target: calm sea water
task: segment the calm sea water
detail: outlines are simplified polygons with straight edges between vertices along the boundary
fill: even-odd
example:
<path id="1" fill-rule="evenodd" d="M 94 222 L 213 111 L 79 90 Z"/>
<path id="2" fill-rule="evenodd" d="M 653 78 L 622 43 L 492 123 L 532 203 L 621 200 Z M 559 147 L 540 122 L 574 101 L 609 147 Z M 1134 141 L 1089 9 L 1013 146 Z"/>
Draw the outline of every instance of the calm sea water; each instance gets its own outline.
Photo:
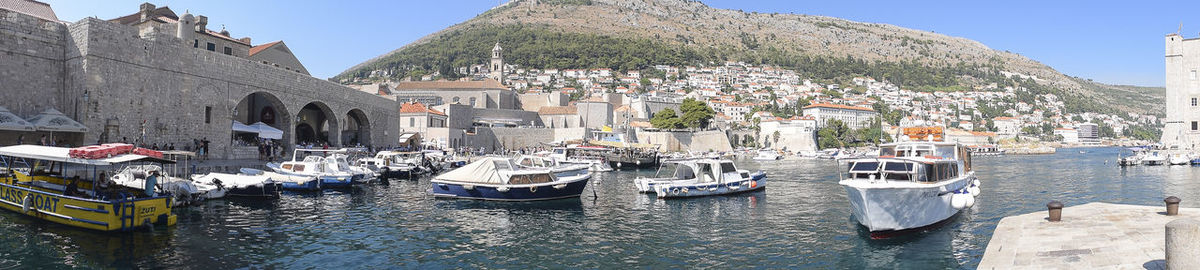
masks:
<path id="1" fill-rule="evenodd" d="M 1072 205 L 1096 201 L 1160 206 L 1165 195 L 1180 196 L 1185 207 L 1200 207 L 1200 167 L 1172 166 L 1118 168 L 1114 163 L 1117 149 L 1060 149 L 1056 155 L 989 157 L 975 158 L 983 192 L 976 205 L 942 226 L 923 232 L 882 240 L 870 240 L 865 230 L 851 219 L 845 192 L 838 184 L 833 161 L 738 162 L 742 168 L 768 171 L 769 185 L 765 191 L 731 196 L 665 201 L 634 192 L 632 178 L 652 171 L 599 173 L 583 198 L 539 203 L 507 203 L 434 199 L 428 194 L 429 180 L 398 180 L 365 186 L 350 191 L 286 196 L 274 201 L 219 200 L 177 210 L 179 225 L 140 233 L 104 233 L 81 231 L 3 211 L 0 220 L 0 268 L 51 268 L 74 267 L 99 268 L 321 268 L 325 267 L 438 269 L 445 268 L 742 268 L 748 266 L 770 268 L 877 268 L 922 269 L 975 268 L 998 221 L 1006 216 L 1044 210 L 1045 202 L 1056 199 Z"/>

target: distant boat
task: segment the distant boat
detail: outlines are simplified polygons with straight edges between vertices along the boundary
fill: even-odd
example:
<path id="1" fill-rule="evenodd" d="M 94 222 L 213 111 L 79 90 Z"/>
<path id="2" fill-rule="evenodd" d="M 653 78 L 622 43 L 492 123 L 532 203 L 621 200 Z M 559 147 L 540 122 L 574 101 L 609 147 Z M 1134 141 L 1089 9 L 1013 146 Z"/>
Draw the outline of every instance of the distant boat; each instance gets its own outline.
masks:
<path id="1" fill-rule="evenodd" d="M 1167 160 L 1167 156 L 1157 151 L 1153 151 L 1148 154 L 1144 155 L 1141 160 L 1142 160 L 1142 164 L 1147 165 L 1162 165 L 1166 164 Z"/>
<path id="2" fill-rule="evenodd" d="M 782 159 L 781 158 L 777 151 L 769 149 L 764 149 L 758 151 L 756 156 L 752 159 L 758 161 L 770 161 Z"/>
<path id="3" fill-rule="evenodd" d="M 1171 165 L 1189 165 L 1192 159 L 1185 155 L 1181 154 L 1172 154 L 1168 159 L 1168 163 Z"/>
<path id="4" fill-rule="evenodd" d="M 654 178 L 639 178 L 634 181 L 636 187 L 639 192 L 646 193 L 654 192 L 659 198 L 675 198 L 720 195 L 754 191 L 764 189 L 766 185 L 766 174 L 761 171 L 752 173 L 746 170 L 738 170 L 733 162 L 728 160 L 699 159 L 674 161 L 662 164 Z"/>

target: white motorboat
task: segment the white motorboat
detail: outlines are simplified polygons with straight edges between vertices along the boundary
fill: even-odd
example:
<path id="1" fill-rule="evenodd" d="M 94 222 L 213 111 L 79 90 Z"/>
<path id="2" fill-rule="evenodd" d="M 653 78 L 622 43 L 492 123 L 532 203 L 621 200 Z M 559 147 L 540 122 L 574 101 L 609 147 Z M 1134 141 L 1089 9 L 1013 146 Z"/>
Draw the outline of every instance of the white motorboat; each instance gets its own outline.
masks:
<path id="1" fill-rule="evenodd" d="M 326 153 L 334 153 L 343 151 L 345 150 L 317 150 L 297 149 L 293 156 L 293 160 L 284 162 L 280 164 L 274 163 L 268 163 L 267 167 L 278 173 L 286 175 L 310 176 L 319 179 L 319 188 L 338 188 L 349 187 L 353 184 L 359 183 L 361 179 L 356 177 L 354 172 L 350 171 L 349 166 L 343 166 L 343 163 L 334 158 L 330 158 L 320 155 L 312 155 L 306 156 L 301 160 L 296 160 L 301 156 L 303 152 Z"/>
<path id="2" fill-rule="evenodd" d="M 191 180 L 199 185 L 210 186 L 215 186 L 226 191 L 226 196 L 259 197 L 278 197 L 282 189 L 282 183 L 276 182 L 265 176 L 257 175 L 230 174 L 222 173 L 210 173 L 203 175 L 194 175 Z"/>
<path id="3" fill-rule="evenodd" d="M 767 161 L 778 160 L 782 158 L 777 151 L 769 149 L 763 149 L 759 150 L 753 160 L 760 161 Z"/>
<path id="4" fill-rule="evenodd" d="M 593 147 L 582 147 L 575 145 L 565 147 L 554 147 L 550 153 L 542 153 L 547 157 L 560 163 L 569 164 L 586 164 L 591 172 L 610 172 L 614 170 L 612 166 L 605 159 L 603 155 L 611 150 L 605 148 Z"/>
<path id="5" fill-rule="evenodd" d="M 240 170 L 241 174 L 255 176 L 264 176 L 273 181 L 281 184 L 284 190 L 301 191 L 313 191 L 320 190 L 320 183 L 321 181 L 314 176 L 307 176 L 291 174 L 283 174 L 270 171 L 266 171 L 249 168 L 241 168 Z"/>
<path id="6" fill-rule="evenodd" d="M 583 167 L 559 170 L 542 167 L 523 167 L 516 164 L 510 158 L 485 157 L 464 166 L 437 176 L 431 182 L 433 196 L 440 198 L 459 198 L 504 201 L 527 201 L 561 199 L 579 197 L 591 176 Z M 568 176 L 559 176 L 572 172 L 576 174 Z"/>
<path id="7" fill-rule="evenodd" d="M 1153 151 L 1146 154 L 1141 158 L 1142 164 L 1147 165 L 1162 165 L 1166 164 L 1167 160 L 1167 155 L 1164 154 L 1158 151 Z"/>
<path id="8" fill-rule="evenodd" d="M 175 198 L 173 206 L 179 206 L 194 203 L 205 200 L 221 198 L 225 196 L 228 189 L 218 186 L 199 183 L 195 183 L 189 179 L 185 179 L 162 174 L 157 181 L 160 190 L 170 194 Z M 131 188 L 143 188 L 147 177 L 155 172 L 163 172 L 163 168 L 157 165 L 131 165 L 123 168 L 108 178 L 115 184 Z"/>
<path id="9" fill-rule="evenodd" d="M 1171 165 L 1189 165 L 1191 161 L 1191 159 L 1188 155 L 1179 153 L 1169 155 L 1168 162 Z"/>
<path id="10" fill-rule="evenodd" d="M 746 170 L 738 170 L 733 162 L 728 160 L 702 159 L 692 159 L 663 162 L 653 178 L 638 178 L 633 181 L 639 193 L 646 193 L 653 192 L 661 198 L 694 197 L 716 195 L 721 195 L 759 190 L 765 188 L 766 182 L 766 174 L 761 171 L 752 173 Z"/>
<path id="11" fill-rule="evenodd" d="M 963 209 L 972 207 L 980 191 L 980 184 L 973 170 L 970 155 L 962 145 L 955 143 L 919 141 L 894 143 L 881 145 L 880 157 L 839 160 L 842 170 L 839 183 L 846 189 L 855 219 L 873 233 L 914 229 L 932 225 L 952 217 Z"/>

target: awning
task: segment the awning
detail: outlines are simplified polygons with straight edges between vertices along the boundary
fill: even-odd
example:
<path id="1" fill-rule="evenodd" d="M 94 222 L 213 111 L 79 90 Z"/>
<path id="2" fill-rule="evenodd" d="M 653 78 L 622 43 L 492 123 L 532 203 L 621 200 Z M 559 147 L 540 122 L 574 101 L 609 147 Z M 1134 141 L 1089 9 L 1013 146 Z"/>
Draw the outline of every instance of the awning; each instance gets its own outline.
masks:
<path id="1" fill-rule="evenodd" d="M 26 120 L 33 125 L 36 131 L 67 132 L 87 132 L 88 128 L 82 124 L 66 116 L 62 113 L 54 109 L 47 109 L 47 110 Z"/>
<path id="2" fill-rule="evenodd" d="M 135 161 L 142 161 L 171 164 L 176 162 L 172 161 L 134 154 L 124 154 L 102 159 L 82 159 L 70 157 L 69 152 L 71 148 L 31 145 L 19 145 L 15 146 L 0 147 L 0 156 L 5 156 L 70 163 L 100 166 L 110 165 Z"/>
<path id="3" fill-rule="evenodd" d="M 398 142 L 403 146 L 406 146 L 410 144 L 414 139 L 418 139 L 420 138 L 419 133 L 405 133 L 399 136 Z"/>
<path id="4" fill-rule="evenodd" d="M 235 132 L 257 133 L 260 131 L 257 128 L 249 126 L 238 121 L 234 120 L 232 122 L 232 130 Z"/>
<path id="5" fill-rule="evenodd" d="M 32 124 L 17 116 L 5 108 L 0 105 L 0 130 L 23 131 L 36 131 Z"/>
<path id="6" fill-rule="evenodd" d="M 249 126 L 256 128 L 258 131 L 260 138 L 273 139 L 282 139 L 283 135 L 283 131 L 275 128 L 262 122 L 257 122 Z"/>

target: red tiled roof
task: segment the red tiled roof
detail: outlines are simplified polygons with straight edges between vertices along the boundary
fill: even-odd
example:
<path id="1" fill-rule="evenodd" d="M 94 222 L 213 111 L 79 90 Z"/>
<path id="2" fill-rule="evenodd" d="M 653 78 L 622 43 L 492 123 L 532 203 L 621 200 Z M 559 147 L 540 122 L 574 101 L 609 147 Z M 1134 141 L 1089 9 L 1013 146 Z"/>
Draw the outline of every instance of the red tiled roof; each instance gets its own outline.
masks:
<path id="1" fill-rule="evenodd" d="M 803 109 L 814 108 L 828 108 L 843 109 L 854 110 L 871 111 L 875 111 L 871 108 L 861 107 L 836 104 L 814 104 L 803 107 Z"/>
<path id="2" fill-rule="evenodd" d="M 1017 120 L 1017 118 L 1013 117 L 996 117 L 992 119 L 994 120 L 997 121 L 1014 120 Z"/>
<path id="3" fill-rule="evenodd" d="M 36 17 L 47 21 L 58 22 L 59 20 L 49 4 L 37 1 L 29 0 L 0 0 L 0 8 L 11 10 L 20 13 Z"/>
<path id="4" fill-rule="evenodd" d="M 252 56 L 260 52 L 277 44 L 282 43 L 282 41 L 276 41 L 272 42 L 258 45 L 251 48 L 250 49 L 248 55 Z"/>
<path id="5" fill-rule="evenodd" d="M 400 108 L 399 113 L 428 113 L 437 115 L 446 116 L 446 114 L 442 112 L 426 107 L 423 103 L 412 102 L 410 103 L 402 103 Z"/>

